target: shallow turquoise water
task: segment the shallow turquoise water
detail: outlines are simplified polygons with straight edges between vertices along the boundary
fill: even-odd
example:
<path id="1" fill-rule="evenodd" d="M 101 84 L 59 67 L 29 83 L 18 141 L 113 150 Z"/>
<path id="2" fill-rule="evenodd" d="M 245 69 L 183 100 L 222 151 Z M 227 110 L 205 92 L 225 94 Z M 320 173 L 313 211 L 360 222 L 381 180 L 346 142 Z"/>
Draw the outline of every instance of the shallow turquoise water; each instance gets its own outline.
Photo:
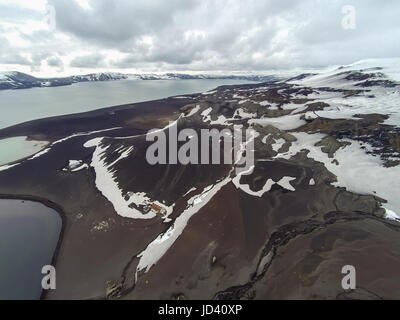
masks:
<path id="1" fill-rule="evenodd" d="M 26 137 L 14 137 L 12 138 L 0 139 L 0 166 L 4 164 L 12 162 L 29 156 L 36 153 L 42 149 L 47 143 L 45 142 L 34 141 L 26 140 Z"/>

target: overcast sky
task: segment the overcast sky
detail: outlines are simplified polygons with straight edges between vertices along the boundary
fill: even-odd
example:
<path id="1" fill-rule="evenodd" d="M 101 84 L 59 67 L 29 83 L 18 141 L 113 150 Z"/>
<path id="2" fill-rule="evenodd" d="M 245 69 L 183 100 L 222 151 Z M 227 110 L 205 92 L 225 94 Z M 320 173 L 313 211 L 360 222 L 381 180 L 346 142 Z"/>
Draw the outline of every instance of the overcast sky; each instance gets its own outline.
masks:
<path id="1" fill-rule="evenodd" d="M 242 72 L 253 71 L 257 73 L 278 69 L 308 68 L 347 64 L 363 59 L 393 57 L 400 56 L 400 0 L 252 0 L 246 1 L 210 0 L 5 0 L 0 0 L 0 70 L 15 70 L 44 75 L 58 75 L 109 70 L 125 72 L 197 72 L 201 71 Z M 342 21 L 348 13 L 343 14 L 342 10 L 344 5 L 352 5 L 355 9 L 355 29 L 343 29 Z"/>

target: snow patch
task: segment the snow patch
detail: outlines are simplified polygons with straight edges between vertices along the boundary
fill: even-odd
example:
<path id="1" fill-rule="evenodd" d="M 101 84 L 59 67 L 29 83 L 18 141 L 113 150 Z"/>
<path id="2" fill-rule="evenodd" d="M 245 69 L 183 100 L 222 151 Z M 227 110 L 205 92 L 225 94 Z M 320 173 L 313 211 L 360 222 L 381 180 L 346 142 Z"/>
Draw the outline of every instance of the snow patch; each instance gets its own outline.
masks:
<path id="1" fill-rule="evenodd" d="M 270 118 L 252 119 L 248 121 L 249 125 L 254 123 L 259 124 L 263 126 L 271 125 L 281 130 L 290 130 L 295 129 L 301 126 L 306 124 L 306 121 L 300 119 L 301 115 L 297 115 L 288 115 L 280 117 L 274 118 Z"/>
<path id="2" fill-rule="evenodd" d="M 332 185 L 345 188 L 349 191 L 359 194 L 377 195 L 389 202 L 384 207 L 394 212 L 400 212 L 400 198 L 397 193 L 400 189 L 400 166 L 385 168 L 380 158 L 368 154 L 360 147 L 364 146 L 359 142 L 346 139 L 341 140 L 351 144 L 336 151 L 335 158 L 339 164 L 332 163 L 332 159 L 318 147 L 314 145 L 326 136 L 322 134 L 292 133 L 298 140 L 293 142 L 288 152 L 280 155 L 275 158 L 289 159 L 303 149 L 309 150 L 308 157 L 323 163 L 328 170 L 337 176 L 337 182 Z"/>
<path id="3" fill-rule="evenodd" d="M 292 181 L 296 179 L 295 177 L 286 176 L 282 178 L 277 182 L 275 182 L 283 188 L 290 191 L 295 191 L 295 189 L 290 183 L 290 181 Z"/>
<path id="4" fill-rule="evenodd" d="M 275 143 L 271 145 L 272 149 L 276 152 L 278 152 L 286 141 L 282 138 L 278 138 L 280 139 L 275 140 Z"/>
<path id="5" fill-rule="evenodd" d="M 217 90 L 212 90 L 214 91 L 210 91 L 202 93 L 202 95 L 211 95 L 217 92 Z"/>
<path id="6" fill-rule="evenodd" d="M 396 213 L 389 209 L 384 208 L 386 212 L 385 215 L 386 218 L 391 220 L 400 221 L 400 215 L 399 217 Z"/>
<path id="7" fill-rule="evenodd" d="M 190 112 L 189 114 L 184 117 L 190 117 L 197 113 L 199 111 L 200 107 L 200 105 L 196 105 Z"/>

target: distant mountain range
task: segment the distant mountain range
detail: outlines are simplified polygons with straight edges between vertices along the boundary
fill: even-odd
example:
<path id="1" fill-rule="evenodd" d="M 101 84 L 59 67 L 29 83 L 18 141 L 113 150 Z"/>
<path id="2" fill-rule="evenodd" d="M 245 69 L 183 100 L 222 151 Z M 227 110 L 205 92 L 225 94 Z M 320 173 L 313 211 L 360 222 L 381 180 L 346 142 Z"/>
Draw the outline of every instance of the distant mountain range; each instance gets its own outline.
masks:
<path id="1" fill-rule="evenodd" d="M 211 75 L 194 75 L 174 73 L 158 74 L 125 74 L 112 72 L 100 73 L 95 73 L 84 75 L 79 75 L 60 78 L 39 78 L 23 73 L 15 71 L 11 71 L 9 72 L 0 72 L 0 90 L 15 89 L 24 89 L 38 87 L 52 87 L 69 85 L 80 82 L 99 81 L 105 81 L 129 79 L 144 80 L 177 80 L 200 79 L 223 79 L 240 80 L 260 82 L 272 82 L 280 79 L 271 75 L 264 76 L 256 75 L 246 75 L 242 76 L 232 75 L 223 75 L 219 76 Z"/>

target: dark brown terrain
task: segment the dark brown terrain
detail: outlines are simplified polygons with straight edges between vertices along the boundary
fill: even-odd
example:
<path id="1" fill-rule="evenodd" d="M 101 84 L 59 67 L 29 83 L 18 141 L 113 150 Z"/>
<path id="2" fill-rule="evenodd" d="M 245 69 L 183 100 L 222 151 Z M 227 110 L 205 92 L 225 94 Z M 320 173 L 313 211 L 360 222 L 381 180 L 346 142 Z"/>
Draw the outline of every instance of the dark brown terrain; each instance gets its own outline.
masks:
<path id="1" fill-rule="evenodd" d="M 57 208 L 63 218 L 63 230 L 54 261 L 57 272 L 57 289 L 43 293 L 42 299 L 336 299 L 400 299 L 400 222 L 387 219 L 383 205 L 388 201 L 379 194 L 359 194 L 334 185 L 338 178 L 324 163 L 308 156 L 311 152 L 306 148 L 290 156 L 285 156 L 297 139 L 296 133 L 318 133 L 327 135 L 316 146 L 334 162 L 338 150 L 345 150 L 351 143 L 344 139 L 378 145 L 373 154 L 381 159 L 387 168 L 396 168 L 399 164 L 399 128 L 383 123 L 387 116 L 383 114 L 358 115 L 355 119 L 306 118 L 306 114 L 327 109 L 330 103 L 322 103 L 312 95 L 335 91 L 327 88 L 316 88 L 283 83 L 220 87 L 209 95 L 189 95 L 184 99 L 172 98 L 110 108 L 74 115 L 38 120 L 0 130 L 0 138 L 26 135 L 33 139 L 54 142 L 77 133 L 87 133 L 50 145 L 50 150 L 38 158 L 19 161 L 19 165 L 0 172 L 0 197 L 14 197 L 34 199 Z M 243 129 L 251 127 L 259 134 L 255 139 L 255 168 L 250 174 L 239 177 L 239 185 L 249 185 L 250 193 L 233 183 L 232 165 L 160 165 L 149 165 L 144 155 L 150 143 L 145 140 L 146 131 L 155 128 L 162 128 L 178 118 L 178 128 L 222 128 L 242 123 Z M 96 169 L 91 165 L 95 149 L 105 147 L 102 158 L 114 175 L 116 185 L 127 200 L 132 193 L 141 193 L 174 210 L 166 221 L 159 213 L 152 219 L 123 217 L 96 185 Z M 148 270 L 138 270 L 140 256 L 154 239 L 170 230 L 177 233 L 179 217 L 189 208 L 188 200 L 210 185 L 217 188 L 218 182 L 227 181 L 188 221 L 182 232 L 154 265 L 148 266 Z M 345 100 L 355 95 L 370 95 L 369 86 L 382 85 L 370 82 L 376 78 L 352 74 L 351 80 L 357 79 L 364 84 L 361 89 L 334 89 Z M 236 112 L 239 108 L 254 115 L 254 119 L 274 120 L 294 114 L 299 125 L 285 129 L 273 123 L 252 123 L 247 116 Z M 343 265 L 353 265 L 357 271 L 357 290 L 346 291 L 341 286 Z M 276 183 L 259 197 L 251 194 L 260 191 L 270 178 L 276 182 L 285 177 L 294 177 L 286 187 Z M 71 159 L 82 160 L 89 168 L 75 172 L 62 171 Z M 83 146 L 86 142 L 97 137 L 103 138 L 96 148 Z M 127 157 L 117 160 L 122 151 L 131 146 L 133 150 Z M 277 149 L 272 146 L 280 139 L 283 144 Z M 198 111 L 188 117 L 180 116 L 187 115 L 198 106 Z M 116 128 L 117 129 L 93 133 L 88 132 Z M 289 103 L 294 108 L 285 108 Z M 224 115 L 224 121 L 217 120 Z"/>

